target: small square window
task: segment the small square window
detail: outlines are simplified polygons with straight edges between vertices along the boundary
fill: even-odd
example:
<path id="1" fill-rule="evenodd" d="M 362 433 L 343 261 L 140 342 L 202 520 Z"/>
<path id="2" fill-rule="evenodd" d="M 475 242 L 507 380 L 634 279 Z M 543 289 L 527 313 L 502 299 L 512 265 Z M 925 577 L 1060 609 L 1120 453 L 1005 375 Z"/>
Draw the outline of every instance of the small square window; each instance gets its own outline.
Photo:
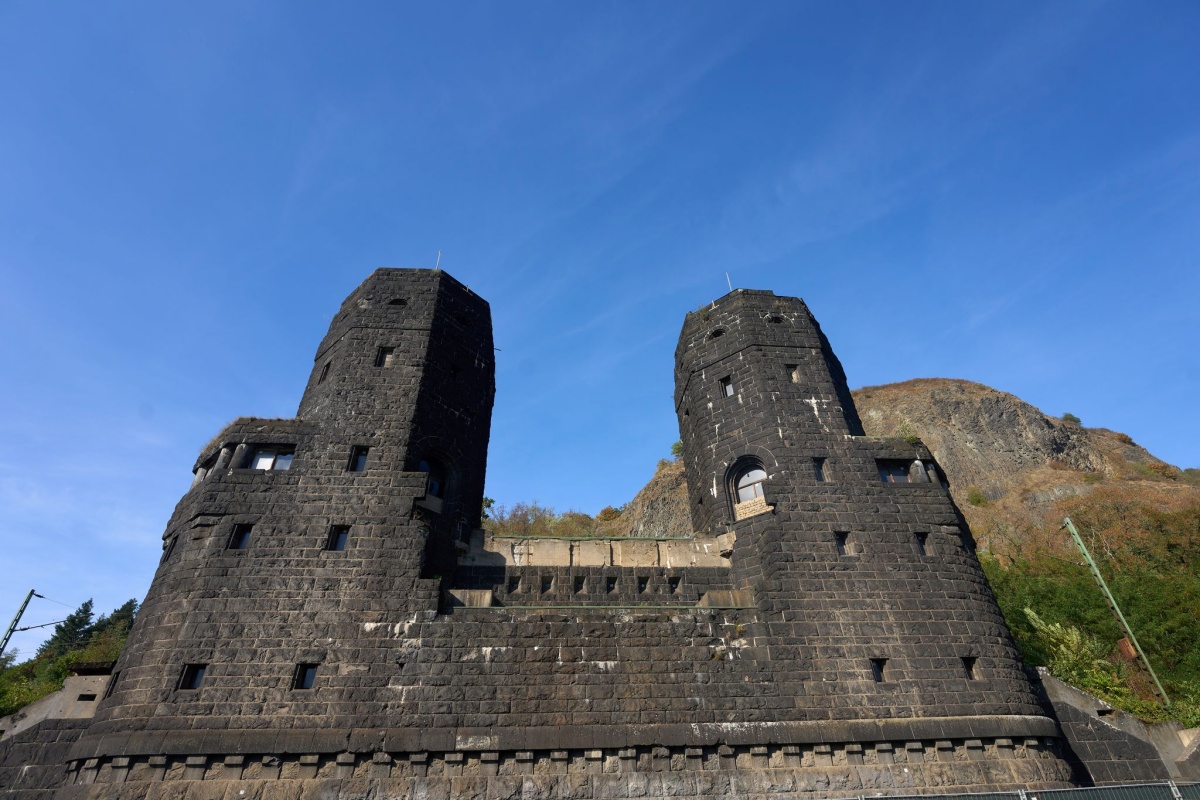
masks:
<path id="1" fill-rule="evenodd" d="M 800 381 L 799 364 L 785 364 L 785 369 L 789 378 L 792 383 L 799 383 Z"/>
<path id="2" fill-rule="evenodd" d="M 928 556 L 928 548 L 927 544 L 928 538 L 928 533 L 922 532 L 915 533 L 915 540 L 919 556 Z"/>
<path id="3" fill-rule="evenodd" d="M 351 472 L 364 472 L 366 469 L 368 456 L 370 447 L 364 446 L 356 446 L 352 448 L 349 463 L 347 469 Z"/>
<path id="4" fill-rule="evenodd" d="M 350 526 L 346 525 L 334 525 L 330 529 L 325 549 L 329 551 L 344 551 L 347 545 L 348 537 L 350 530 Z"/>
<path id="5" fill-rule="evenodd" d="M 179 690 L 195 690 L 200 689 L 208 664 L 187 664 L 183 668 L 178 686 Z"/>
<path id="6" fill-rule="evenodd" d="M 885 670 L 888 659 L 884 658 L 872 658 L 870 661 L 872 676 L 875 682 L 883 682 L 885 679 Z"/>
<path id="7" fill-rule="evenodd" d="M 977 680 L 976 667 L 977 658 L 972 656 L 968 656 L 966 657 L 962 657 L 962 662 L 964 674 L 967 680 Z"/>
<path id="8" fill-rule="evenodd" d="M 318 380 L 318 384 L 324 383 L 328 376 L 330 369 L 331 365 L 331 361 L 324 364 L 320 372 Z"/>
<path id="9" fill-rule="evenodd" d="M 312 689 L 314 684 L 318 665 L 310 663 L 302 663 L 296 665 L 291 687 L 294 690 L 307 690 Z"/>
<path id="10" fill-rule="evenodd" d="M 377 353 L 375 364 L 376 367 L 392 367 L 395 359 L 395 347 L 379 347 Z"/>
<path id="11" fill-rule="evenodd" d="M 253 525 L 246 523 L 235 525 L 227 544 L 227 549 L 239 551 L 246 550 L 250 542 Z"/>
<path id="12" fill-rule="evenodd" d="M 719 388 L 720 396 L 725 397 L 732 397 L 734 394 L 734 388 L 732 383 L 731 376 L 727 376 L 719 380 Z"/>
<path id="13" fill-rule="evenodd" d="M 826 458 L 822 457 L 812 459 L 814 474 L 814 476 L 817 482 L 824 482 L 827 480 L 825 466 L 826 462 Z"/>
<path id="14" fill-rule="evenodd" d="M 295 448 L 288 446 L 278 446 L 273 445 L 254 447 L 245 463 L 243 468 L 266 471 L 287 471 L 290 467 L 294 456 Z"/>

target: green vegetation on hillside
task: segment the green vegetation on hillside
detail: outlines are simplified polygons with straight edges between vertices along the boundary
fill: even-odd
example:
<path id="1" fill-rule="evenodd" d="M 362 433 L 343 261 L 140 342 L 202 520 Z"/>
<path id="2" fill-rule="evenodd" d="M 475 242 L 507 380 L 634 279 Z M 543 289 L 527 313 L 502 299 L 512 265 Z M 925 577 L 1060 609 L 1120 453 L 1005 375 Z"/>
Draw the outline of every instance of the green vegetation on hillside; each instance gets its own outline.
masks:
<path id="1" fill-rule="evenodd" d="M 1164 511 L 1155 508 L 1120 488 L 1107 488 L 1062 504 L 1061 510 L 1072 517 L 1143 648 L 1173 701 L 1172 709 L 1162 709 L 1154 699 L 1150 679 L 1136 664 L 1121 657 L 1116 643 L 1124 636 L 1077 550 L 1062 536 L 1045 530 L 1026 539 L 1031 544 L 1015 557 L 998 558 L 981 552 L 983 566 L 1024 659 L 1031 665 L 1047 666 L 1052 674 L 1125 710 L 1149 720 L 1172 718 L 1193 726 L 1200 724 L 1200 561 L 1200 505 L 1194 504 Z"/>
<path id="2" fill-rule="evenodd" d="M 33 658 L 14 665 L 15 654 L 0 655 L 0 716 L 5 716 L 60 689 L 64 681 L 70 674 L 70 666 L 79 663 L 109 662 L 115 660 L 123 647 L 138 608 L 137 602 L 132 599 L 110 613 L 93 620 L 92 603 L 90 598 L 55 628 L 51 637 L 41 645 Z"/>

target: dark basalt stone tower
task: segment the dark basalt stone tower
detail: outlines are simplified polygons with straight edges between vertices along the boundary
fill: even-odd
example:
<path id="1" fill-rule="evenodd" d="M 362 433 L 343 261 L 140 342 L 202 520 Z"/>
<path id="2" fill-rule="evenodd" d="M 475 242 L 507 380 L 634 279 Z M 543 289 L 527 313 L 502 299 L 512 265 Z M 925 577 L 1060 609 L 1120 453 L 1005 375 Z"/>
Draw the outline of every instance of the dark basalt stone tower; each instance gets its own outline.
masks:
<path id="1" fill-rule="evenodd" d="M 238 419 L 206 446 L 196 464 L 196 482 L 179 504 L 164 537 L 164 558 L 95 720 L 71 749 L 58 799 L 116 800 L 158 798 L 436 797 L 441 798 L 813 797 L 1066 787 L 1071 771 L 1057 753 L 1059 732 L 1031 691 L 958 513 L 929 452 L 921 444 L 864 438 L 841 368 L 803 301 L 757 291 L 736 291 L 687 316 L 676 355 L 676 396 L 695 534 L 606 540 L 487 535 L 478 529 L 494 381 L 489 306 L 443 272 L 380 269 L 347 299 L 322 342 L 296 420 Z"/>

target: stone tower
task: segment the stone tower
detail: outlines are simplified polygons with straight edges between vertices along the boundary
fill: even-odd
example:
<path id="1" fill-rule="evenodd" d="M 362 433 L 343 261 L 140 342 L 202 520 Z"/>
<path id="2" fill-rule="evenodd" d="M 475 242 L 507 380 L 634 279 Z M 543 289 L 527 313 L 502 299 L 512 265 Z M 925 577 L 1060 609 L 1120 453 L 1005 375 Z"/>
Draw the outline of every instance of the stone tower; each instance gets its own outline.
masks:
<path id="1" fill-rule="evenodd" d="M 802 300 L 738 290 L 687 316 L 676 355 L 676 395 L 694 530 L 689 536 L 650 530 L 630 538 L 486 533 L 478 529 L 493 391 L 493 354 L 488 305 L 443 272 L 380 269 L 346 300 L 318 351 L 297 419 L 239 419 L 218 435 L 195 463 L 196 480 L 167 526 L 161 565 L 96 718 L 69 750 L 58 799 L 124 800 L 165 797 L 435 797 L 443 798 L 820 797 L 1068 786 L 1055 724 L 1038 705 L 933 459 L 921 444 L 864 438 L 841 368 Z"/>

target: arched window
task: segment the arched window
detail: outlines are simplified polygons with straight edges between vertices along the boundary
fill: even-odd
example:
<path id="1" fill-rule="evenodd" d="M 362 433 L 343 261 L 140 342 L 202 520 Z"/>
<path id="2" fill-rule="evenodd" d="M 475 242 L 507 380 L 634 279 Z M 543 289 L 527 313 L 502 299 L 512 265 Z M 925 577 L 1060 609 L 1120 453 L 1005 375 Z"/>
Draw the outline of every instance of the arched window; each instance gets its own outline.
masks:
<path id="1" fill-rule="evenodd" d="M 757 466 L 752 466 L 738 475 L 735 486 L 737 498 L 737 502 L 741 503 L 764 497 L 762 484 L 768 478 L 765 470 Z"/>
<path id="2" fill-rule="evenodd" d="M 433 497 L 444 498 L 444 494 L 446 475 L 444 468 L 438 462 L 425 459 L 421 459 L 417 470 L 428 473 L 427 486 L 427 494 Z"/>
<path id="3" fill-rule="evenodd" d="M 418 465 L 418 471 L 427 473 L 426 496 L 419 504 L 428 509 L 438 513 L 442 512 L 446 493 L 447 477 L 446 469 L 437 461 L 431 458 L 422 458 Z"/>
<path id="4" fill-rule="evenodd" d="M 756 458 L 746 457 L 736 462 L 729 474 L 728 489 L 736 521 L 772 510 L 766 501 L 764 487 L 768 475 L 762 462 Z"/>

